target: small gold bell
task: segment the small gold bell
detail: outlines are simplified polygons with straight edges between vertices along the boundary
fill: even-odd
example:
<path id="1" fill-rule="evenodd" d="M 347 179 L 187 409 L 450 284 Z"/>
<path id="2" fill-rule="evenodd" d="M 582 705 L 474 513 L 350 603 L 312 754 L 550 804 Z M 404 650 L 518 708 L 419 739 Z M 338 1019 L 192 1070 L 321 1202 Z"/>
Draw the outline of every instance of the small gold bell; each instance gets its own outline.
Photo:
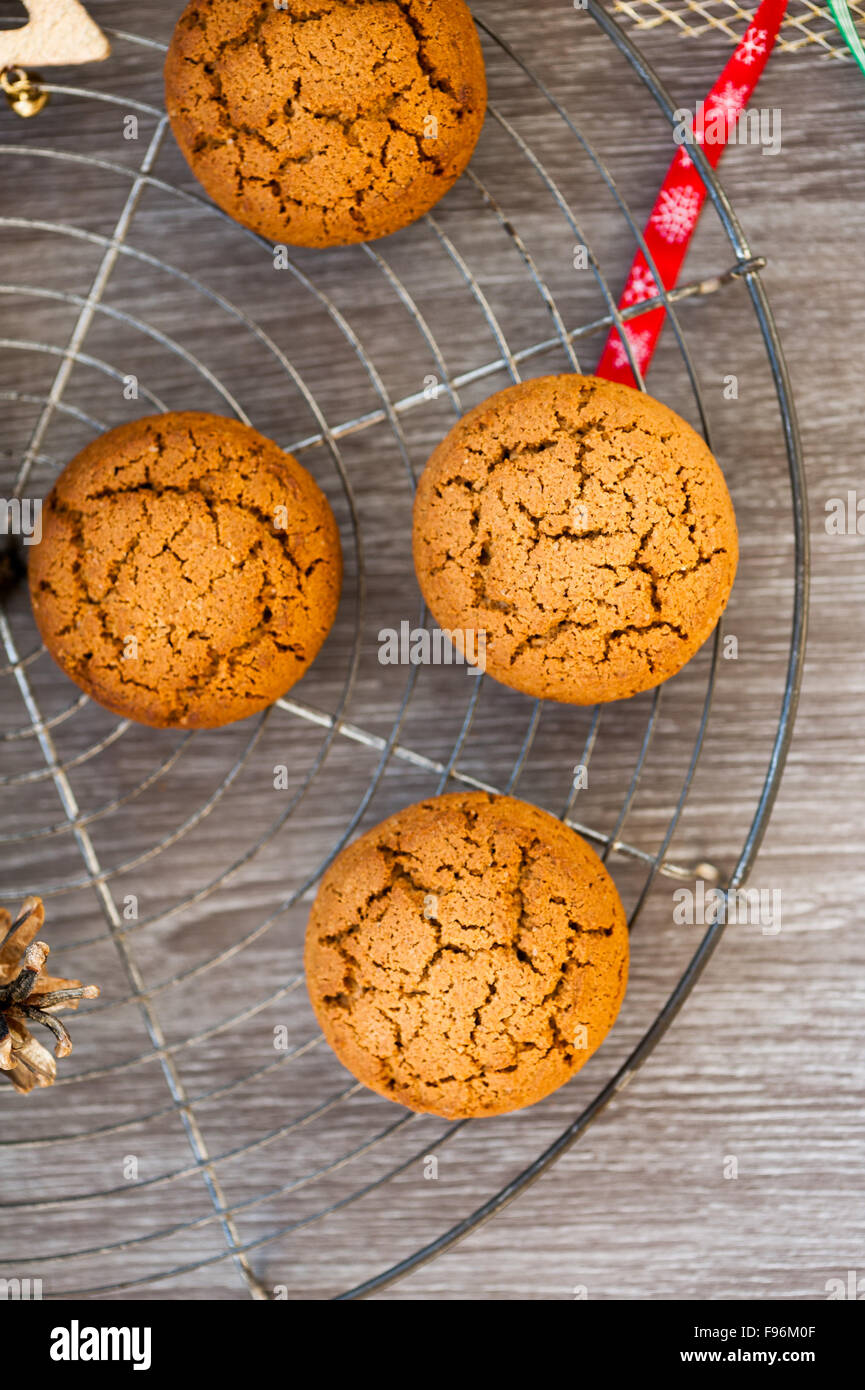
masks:
<path id="1" fill-rule="evenodd" d="M 49 99 L 49 94 L 39 87 L 37 80 L 19 68 L 9 68 L 0 73 L 0 84 L 10 107 L 19 117 L 28 118 L 35 116 L 44 108 Z"/>

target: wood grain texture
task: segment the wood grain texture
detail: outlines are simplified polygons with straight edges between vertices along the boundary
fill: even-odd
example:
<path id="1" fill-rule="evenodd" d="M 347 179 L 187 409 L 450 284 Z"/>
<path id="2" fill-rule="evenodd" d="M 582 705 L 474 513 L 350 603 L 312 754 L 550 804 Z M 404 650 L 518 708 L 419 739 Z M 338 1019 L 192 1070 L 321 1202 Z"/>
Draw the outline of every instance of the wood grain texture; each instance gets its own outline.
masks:
<path id="1" fill-rule="evenodd" d="M 2 1091 L 3 1154 L 4 1276 L 43 1277 L 46 1296 L 112 1286 L 104 1298 L 247 1298 L 157 1051 L 163 1041 L 255 1275 L 292 1298 L 330 1295 L 376 1273 L 458 1221 L 534 1159 L 611 1075 L 651 1020 L 695 946 L 698 930 L 673 923 L 672 879 L 659 879 L 635 930 L 632 979 L 622 1018 L 604 1048 L 569 1086 L 532 1111 L 456 1131 L 359 1092 L 318 1040 L 298 970 L 313 875 L 345 835 L 436 789 L 472 699 L 474 682 L 457 668 L 422 670 L 405 711 L 398 742 L 429 760 L 412 762 L 277 709 L 271 718 L 194 739 L 129 729 L 88 758 L 116 722 L 78 697 L 43 655 L 24 668 L 64 765 L 126 936 L 113 941 L 9 671 L 0 676 L 4 790 L 2 900 L 42 890 L 57 970 L 102 982 L 100 1005 L 73 1021 L 77 1045 L 58 1088 L 25 1100 Z M 861 485 L 865 87 L 854 65 L 783 55 L 768 65 L 759 103 L 782 111 L 782 153 L 731 148 L 721 170 L 754 251 L 769 257 L 765 278 L 790 362 L 806 450 L 814 545 L 812 631 L 801 711 L 782 792 L 751 883 L 782 892 L 779 933 L 731 926 L 690 1002 L 637 1079 L 572 1150 L 513 1205 L 444 1256 L 379 1296 L 392 1299 L 649 1299 L 823 1298 L 827 1279 L 865 1266 L 862 1182 L 863 987 L 861 821 L 865 540 L 826 534 L 824 502 Z M 202 204 L 169 134 L 151 149 L 155 182 L 139 185 L 129 232 L 33 464 L 32 496 L 96 430 L 155 408 L 243 409 L 260 430 L 289 446 L 319 431 L 314 411 L 277 356 L 286 353 L 331 425 L 382 408 L 382 397 L 333 315 L 341 315 L 369 352 L 388 400 L 417 392 L 443 369 L 374 256 L 404 280 L 454 375 L 495 360 L 502 348 L 443 240 L 425 223 L 367 251 L 297 254 L 297 275 L 274 270 L 270 252 Z M 725 628 L 738 638 L 738 661 L 723 661 L 705 751 L 670 852 L 679 863 L 735 863 L 757 801 L 779 708 L 789 632 L 792 546 L 785 456 L 762 341 L 743 290 L 683 305 L 680 318 L 704 388 L 713 445 L 729 480 L 740 523 L 742 562 Z M 0 377 L 4 397 L 2 496 L 25 452 L 158 124 L 160 53 L 112 36 L 112 60 L 98 69 L 52 73 L 58 85 L 115 94 L 115 104 L 63 92 L 29 125 L 0 111 L 4 167 L 15 172 L 15 215 L 69 226 L 79 233 L 0 226 L 5 282 Z M 444 392 L 401 416 L 403 444 L 387 422 L 300 454 L 329 495 L 346 540 L 346 591 L 333 636 L 295 698 L 386 741 L 411 674 L 377 662 L 377 633 L 420 611 L 409 548 L 410 480 L 455 414 Z M 671 151 L 667 124 L 590 18 L 560 0 L 484 0 L 476 12 L 532 62 L 607 162 L 638 220 L 648 212 Z M 494 108 L 542 157 L 616 290 L 634 250 L 621 215 L 580 146 L 509 59 L 485 41 Z M 570 328 L 604 312 L 598 285 L 572 265 L 576 232 L 496 116 L 489 117 L 472 169 L 522 235 Z M 465 178 L 436 211 L 436 222 L 471 268 L 508 344 L 517 352 L 557 332 L 541 295 L 476 183 Z M 691 753 L 710 659 L 705 650 L 664 692 L 654 740 L 623 837 L 646 854 L 657 851 Z M 577 818 L 602 836 L 611 833 L 644 736 L 650 696 L 604 710 Z M 503 787 L 531 722 L 531 703 L 485 681 L 457 765 L 462 774 Z M 545 707 L 517 793 L 560 813 L 590 728 L 587 710 Z M 730 51 L 718 36 L 689 42 L 665 32 L 639 41 L 683 106 L 706 92 Z M 120 0 L 90 0 L 96 22 L 166 42 L 180 4 L 161 0 L 131 12 Z M 669 329 L 652 371 L 651 390 L 694 419 L 693 400 Z M 714 212 L 707 210 L 685 269 L 689 279 L 723 270 L 733 258 Z M 630 908 L 646 877 L 639 860 L 615 852 L 608 863 Z M 8 622 L 22 654 L 35 648 L 25 597 L 12 595 Z M 459 393 L 466 408 L 510 379 L 500 370 Z M 569 366 L 561 348 L 524 362 L 525 376 Z M 581 365 L 593 367 L 602 336 L 578 344 Z M 149 1013 L 133 999 L 132 969 L 149 989 Z M 42 1253 L 73 1258 L 27 1263 L 36 1228 Z M 272 789 L 276 765 L 288 767 L 289 792 Z M 738 400 L 723 398 L 728 375 L 739 377 Z M 425 1178 L 424 1156 L 436 1152 L 438 1178 Z M 125 400 L 123 382 L 135 375 L 140 399 Z M 121 917 L 134 896 L 139 919 Z"/>

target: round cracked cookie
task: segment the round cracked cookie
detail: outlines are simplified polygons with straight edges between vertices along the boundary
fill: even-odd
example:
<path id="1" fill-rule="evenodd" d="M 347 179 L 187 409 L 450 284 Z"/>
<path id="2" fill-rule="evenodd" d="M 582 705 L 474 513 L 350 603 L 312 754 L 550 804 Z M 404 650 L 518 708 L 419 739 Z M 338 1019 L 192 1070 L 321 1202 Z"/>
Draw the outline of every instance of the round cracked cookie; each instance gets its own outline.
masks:
<path id="1" fill-rule="evenodd" d="M 421 217 L 447 192 L 467 166 L 483 124 L 486 105 L 486 80 L 480 45 L 471 14 L 462 0 L 283 0 L 278 8 L 269 0 L 192 0 L 176 25 L 165 70 L 167 111 L 181 151 L 207 192 L 233 218 L 274 241 L 317 247 L 348 244 L 385 236 Z"/>
<path id="2" fill-rule="evenodd" d="M 592 377 L 562 374 L 509 387 L 467 414 L 435 450 L 420 480 L 415 503 L 413 544 L 416 572 L 425 601 L 442 629 L 484 634 L 485 668 L 496 680 L 530 695 L 578 704 L 617 700 L 656 686 L 677 672 L 697 651 L 713 630 L 729 598 L 738 558 L 736 520 L 722 471 L 700 436 L 667 406 L 634 389 Z"/>
<path id="3" fill-rule="evenodd" d="M 66 674 L 98 702 L 117 714 L 156 727 L 202 728 L 220 726 L 263 709 L 295 684 L 313 661 L 334 620 L 340 593 L 342 566 L 338 530 L 328 502 L 310 475 L 289 455 L 254 430 L 232 419 L 185 411 L 144 418 L 112 430 L 92 442 L 65 467 L 44 503 L 42 540 L 30 555 L 29 582 L 35 619 L 46 646 Z"/>
<path id="4" fill-rule="evenodd" d="M 616 1019 L 626 987 L 629 947 L 625 917 L 615 886 L 597 856 L 579 836 L 549 814 L 511 797 L 474 792 L 435 797 L 398 812 L 344 850 L 324 875 L 307 927 L 305 965 L 310 1000 L 327 1040 L 343 1064 L 371 1089 L 412 1109 L 452 1118 L 500 1114 L 534 1103 L 567 1081 L 598 1048 Z"/>

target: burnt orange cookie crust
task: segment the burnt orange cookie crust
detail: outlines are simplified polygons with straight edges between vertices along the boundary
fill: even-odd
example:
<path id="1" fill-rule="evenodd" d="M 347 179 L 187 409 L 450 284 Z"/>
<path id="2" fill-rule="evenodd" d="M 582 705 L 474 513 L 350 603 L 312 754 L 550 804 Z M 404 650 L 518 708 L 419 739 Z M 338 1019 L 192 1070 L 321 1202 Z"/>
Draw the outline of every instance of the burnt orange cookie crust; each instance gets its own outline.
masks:
<path id="1" fill-rule="evenodd" d="M 486 80 L 479 39 L 464 0 L 287 0 L 278 8 L 269 0 L 192 0 L 179 20 L 170 45 L 165 68 L 167 110 L 181 151 L 207 192 L 230 216 L 274 241 L 317 247 L 357 242 L 384 236 L 418 219 L 444 195 L 466 168 L 482 127 L 486 105 Z"/>
<path id="2" fill-rule="evenodd" d="M 434 797 L 397 813 L 343 851 L 324 876 L 308 923 L 305 957 L 307 988 L 324 1036 L 346 1067 L 370 1088 L 413 1109 L 453 1118 L 504 1113 L 536 1102 L 569 1079 L 600 1045 L 616 1018 L 625 991 L 629 953 L 625 917 L 616 889 L 598 857 L 575 833 L 545 812 L 512 798 L 476 792 Z"/>
<path id="3" fill-rule="evenodd" d="M 112 430 L 88 445 L 62 472 L 44 504 L 42 540 L 30 554 L 29 577 L 34 617 L 48 649 L 69 677 L 106 708 L 147 725 L 190 728 L 218 726 L 262 710 L 303 676 L 321 646 L 335 617 L 341 587 L 341 552 L 337 527 L 327 500 L 309 474 L 294 459 L 256 431 L 233 420 L 203 413 L 185 412 L 148 417 Z"/>
<path id="4" fill-rule="evenodd" d="M 414 511 L 414 561 L 423 596 L 441 628 L 485 632 L 485 668 L 495 679 L 530 695 L 579 704 L 620 699 L 657 685 L 679 670 L 708 638 L 727 602 L 736 572 L 738 549 L 734 511 L 721 469 L 698 434 L 668 407 L 634 389 L 592 377 L 565 375 L 537 379 L 506 389 L 467 414 L 435 450 L 420 480 Z"/>

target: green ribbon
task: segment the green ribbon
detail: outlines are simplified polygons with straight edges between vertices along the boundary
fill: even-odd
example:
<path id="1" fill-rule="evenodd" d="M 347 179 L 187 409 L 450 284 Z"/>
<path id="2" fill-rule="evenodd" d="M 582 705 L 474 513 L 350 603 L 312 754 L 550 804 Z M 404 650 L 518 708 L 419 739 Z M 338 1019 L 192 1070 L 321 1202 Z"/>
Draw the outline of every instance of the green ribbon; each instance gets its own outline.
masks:
<path id="1" fill-rule="evenodd" d="M 865 51 L 852 17 L 846 0 L 827 0 L 828 6 L 834 20 L 861 70 L 865 74 Z"/>

